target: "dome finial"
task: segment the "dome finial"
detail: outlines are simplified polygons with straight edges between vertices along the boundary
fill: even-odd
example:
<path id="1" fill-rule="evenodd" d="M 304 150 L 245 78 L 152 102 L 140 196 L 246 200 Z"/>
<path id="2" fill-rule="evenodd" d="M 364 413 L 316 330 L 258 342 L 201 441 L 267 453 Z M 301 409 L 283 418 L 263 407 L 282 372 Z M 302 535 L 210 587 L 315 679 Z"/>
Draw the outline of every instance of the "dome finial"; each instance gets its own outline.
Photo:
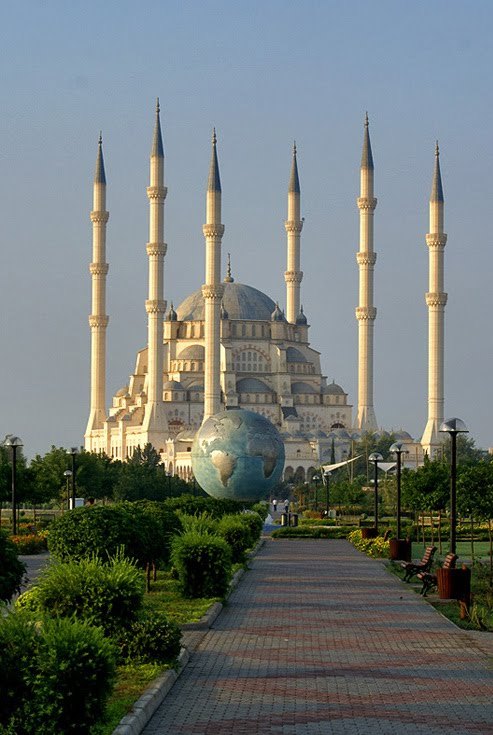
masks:
<path id="1" fill-rule="evenodd" d="M 230 253 L 228 253 L 227 256 L 227 274 L 225 278 L 224 277 L 224 282 L 226 282 L 230 283 L 234 282 L 234 279 L 231 274 L 231 262 Z"/>

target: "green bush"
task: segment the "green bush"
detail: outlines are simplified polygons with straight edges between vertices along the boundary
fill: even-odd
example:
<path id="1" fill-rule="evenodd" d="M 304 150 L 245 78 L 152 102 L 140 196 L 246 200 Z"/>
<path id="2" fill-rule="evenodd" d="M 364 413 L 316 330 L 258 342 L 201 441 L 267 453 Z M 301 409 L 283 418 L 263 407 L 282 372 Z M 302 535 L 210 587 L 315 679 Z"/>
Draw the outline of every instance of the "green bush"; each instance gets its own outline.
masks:
<path id="1" fill-rule="evenodd" d="M 140 566 L 144 567 L 151 562 L 163 561 L 167 563 L 170 555 L 171 538 L 180 528 L 180 523 L 176 515 L 165 508 L 163 503 L 145 501 L 136 503 L 126 502 L 111 506 L 98 506 L 78 508 L 57 519 L 51 526 L 48 542 L 50 552 L 59 561 L 82 559 L 96 555 L 103 559 L 116 554 L 119 549 L 123 549 L 126 556 L 136 561 Z"/>
<path id="2" fill-rule="evenodd" d="M 136 620 L 143 604 L 145 580 L 142 574 L 131 561 L 116 556 L 105 564 L 96 558 L 53 564 L 43 571 L 36 586 L 20 597 L 17 603 L 18 607 L 38 611 L 52 617 L 75 617 L 102 627 L 107 634 L 114 634 Z"/>
<path id="3" fill-rule="evenodd" d="M 269 505 L 266 501 L 263 501 L 255 503 L 251 506 L 251 510 L 258 513 L 262 521 L 265 521 L 269 513 Z"/>
<path id="4" fill-rule="evenodd" d="M 100 630 L 83 622 L 66 619 L 35 621 L 24 613 L 12 613 L 0 620 L 0 647 L 9 654 L 2 656 L 0 668 L 0 680 L 2 687 L 2 706 L 0 710 L 0 723 L 4 732 L 19 735 L 58 735 L 62 733 L 73 733 L 77 735 L 88 735 L 92 727 L 102 716 L 108 697 L 111 692 L 115 675 L 115 649 Z"/>
<path id="5" fill-rule="evenodd" d="M 202 513 L 208 513 L 213 519 L 218 519 L 227 514 L 239 513 L 244 509 L 250 507 L 251 503 L 244 503 L 230 499 L 224 499 L 208 497 L 196 497 L 189 495 L 168 499 L 163 504 L 170 510 L 179 510 L 188 515 L 198 515 Z"/>
<path id="6" fill-rule="evenodd" d="M 347 527 L 319 526 L 304 525 L 296 527 L 287 526 L 279 528 L 272 532 L 272 538 L 320 538 L 331 539 L 346 538 L 351 529 Z"/>
<path id="7" fill-rule="evenodd" d="M 34 623 L 26 614 L 11 614 L 0 616 L 0 690 L 1 694 L 0 709 L 0 732 L 15 722 L 15 715 L 31 697 L 28 683 L 30 666 L 33 666 L 33 653 L 36 649 L 37 632 Z"/>
<path id="8" fill-rule="evenodd" d="M 190 598 L 223 596 L 227 590 L 231 574 L 231 552 L 230 548 L 224 539 L 210 534 L 201 534 L 194 531 L 190 531 L 173 538 L 171 560 L 177 572 L 179 581 L 184 595 Z"/>
<path id="9" fill-rule="evenodd" d="M 258 512 L 254 511 L 245 511 L 239 515 L 239 517 L 243 523 L 249 527 L 251 536 L 250 542 L 250 546 L 253 546 L 259 539 L 261 535 L 263 527 L 263 521 L 261 517 Z"/>
<path id="10" fill-rule="evenodd" d="M 6 531 L 0 529 L 0 601 L 8 602 L 15 593 L 19 591 L 22 580 L 26 572 L 26 567 L 18 558 L 18 552 L 15 545 L 11 540 Z"/>
<path id="11" fill-rule="evenodd" d="M 181 632 L 178 625 L 170 621 L 164 614 L 154 613 L 149 613 L 142 616 L 130 626 L 128 630 L 124 631 L 119 640 L 120 653 L 121 659 L 125 662 L 154 663 L 172 663 L 177 657 L 180 651 Z"/>
<path id="12" fill-rule="evenodd" d="M 242 519 L 240 515 L 226 515 L 218 522 L 217 529 L 217 533 L 227 542 L 231 549 L 232 559 L 232 563 L 242 563 L 245 558 L 245 553 L 252 543 L 252 536 L 250 528 Z"/>
<path id="13" fill-rule="evenodd" d="M 217 535 L 217 521 L 210 516 L 209 514 L 205 512 L 195 515 L 189 515 L 178 511 L 178 513 L 181 523 L 183 532 L 194 531 L 201 534 L 208 534 Z"/>

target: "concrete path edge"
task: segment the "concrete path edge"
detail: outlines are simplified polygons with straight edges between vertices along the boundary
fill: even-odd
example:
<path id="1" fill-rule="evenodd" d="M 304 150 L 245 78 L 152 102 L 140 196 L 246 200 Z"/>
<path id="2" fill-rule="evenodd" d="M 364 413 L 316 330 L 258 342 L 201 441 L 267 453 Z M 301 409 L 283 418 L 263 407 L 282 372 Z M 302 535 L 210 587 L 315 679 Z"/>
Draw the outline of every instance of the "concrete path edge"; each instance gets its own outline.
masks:
<path id="1" fill-rule="evenodd" d="M 111 735 L 139 735 L 147 724 L 174 684 L 189 661 L 190 657 L 189 651 L 182 647 L 177 662 L 176 669 L 168 670 L 154 680 L 134 704 L 131 711 L 123 717 Z M 210 628 L 222 610 L 223 604 L 217 601 L 209 609 L 203 617 L 196 623 L 189 623 L 182 626 L 182 631 L 206 630 Z M 245 571 L 242 567 L 233 576 L 226 595 L 226 599 L 238 585 Z M 252 551 L 248 554 L 248 558 L 253 558 L 265 542 L 262 537 Z"/>

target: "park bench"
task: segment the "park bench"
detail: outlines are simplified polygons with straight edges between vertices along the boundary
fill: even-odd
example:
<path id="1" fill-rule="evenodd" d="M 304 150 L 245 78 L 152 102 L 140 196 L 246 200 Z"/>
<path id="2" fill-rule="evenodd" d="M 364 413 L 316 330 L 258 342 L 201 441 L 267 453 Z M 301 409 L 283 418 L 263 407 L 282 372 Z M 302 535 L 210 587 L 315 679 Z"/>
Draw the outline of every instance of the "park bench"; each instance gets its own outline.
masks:
<path id="1" fill-rule="evenodd" d="M 417 562 L 402 562 L 401 567 L 405 570 L 404 579 L 405 582 L 410 582 L 411 578 L 421 572 L 427 572 L 430 570 L 436 550 L 436 546 L 427 546 L 421 561 Z"/>
<path id="2" fill-rule="evenodd" d="M 437 587 L 438 581 L 437 574 L 427 571 L 421 571 L 416 576 L 422 581 L 422 588 L 419 593 L 424 596 L 433 588 Z M 456 561 L 458 557 L 453 553 L 449 553 L 445 558 L 442 567 L 444 569 L 451 569 L 455 568 Z"/>

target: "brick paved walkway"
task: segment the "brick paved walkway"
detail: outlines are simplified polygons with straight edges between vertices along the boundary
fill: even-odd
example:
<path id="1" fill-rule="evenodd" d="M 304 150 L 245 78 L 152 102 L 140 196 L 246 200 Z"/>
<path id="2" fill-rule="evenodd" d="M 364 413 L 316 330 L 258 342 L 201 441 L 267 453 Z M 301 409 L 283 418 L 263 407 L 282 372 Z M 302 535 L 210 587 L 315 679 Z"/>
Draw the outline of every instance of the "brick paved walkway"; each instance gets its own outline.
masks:
<path id="1" fill-rule="evenodd" d="M 209 735 L 300 734 L 401 735 L 461 735 L 493 733 L 493 663 L 472 637 L 456 628 L 416 594 L 386 573 L 381 562 L 365 558 L 345 541 L 268 539 L 212 629 L 205 635 L 179 680 L 144 731 L 148 735 L 177 734 Z"/>

